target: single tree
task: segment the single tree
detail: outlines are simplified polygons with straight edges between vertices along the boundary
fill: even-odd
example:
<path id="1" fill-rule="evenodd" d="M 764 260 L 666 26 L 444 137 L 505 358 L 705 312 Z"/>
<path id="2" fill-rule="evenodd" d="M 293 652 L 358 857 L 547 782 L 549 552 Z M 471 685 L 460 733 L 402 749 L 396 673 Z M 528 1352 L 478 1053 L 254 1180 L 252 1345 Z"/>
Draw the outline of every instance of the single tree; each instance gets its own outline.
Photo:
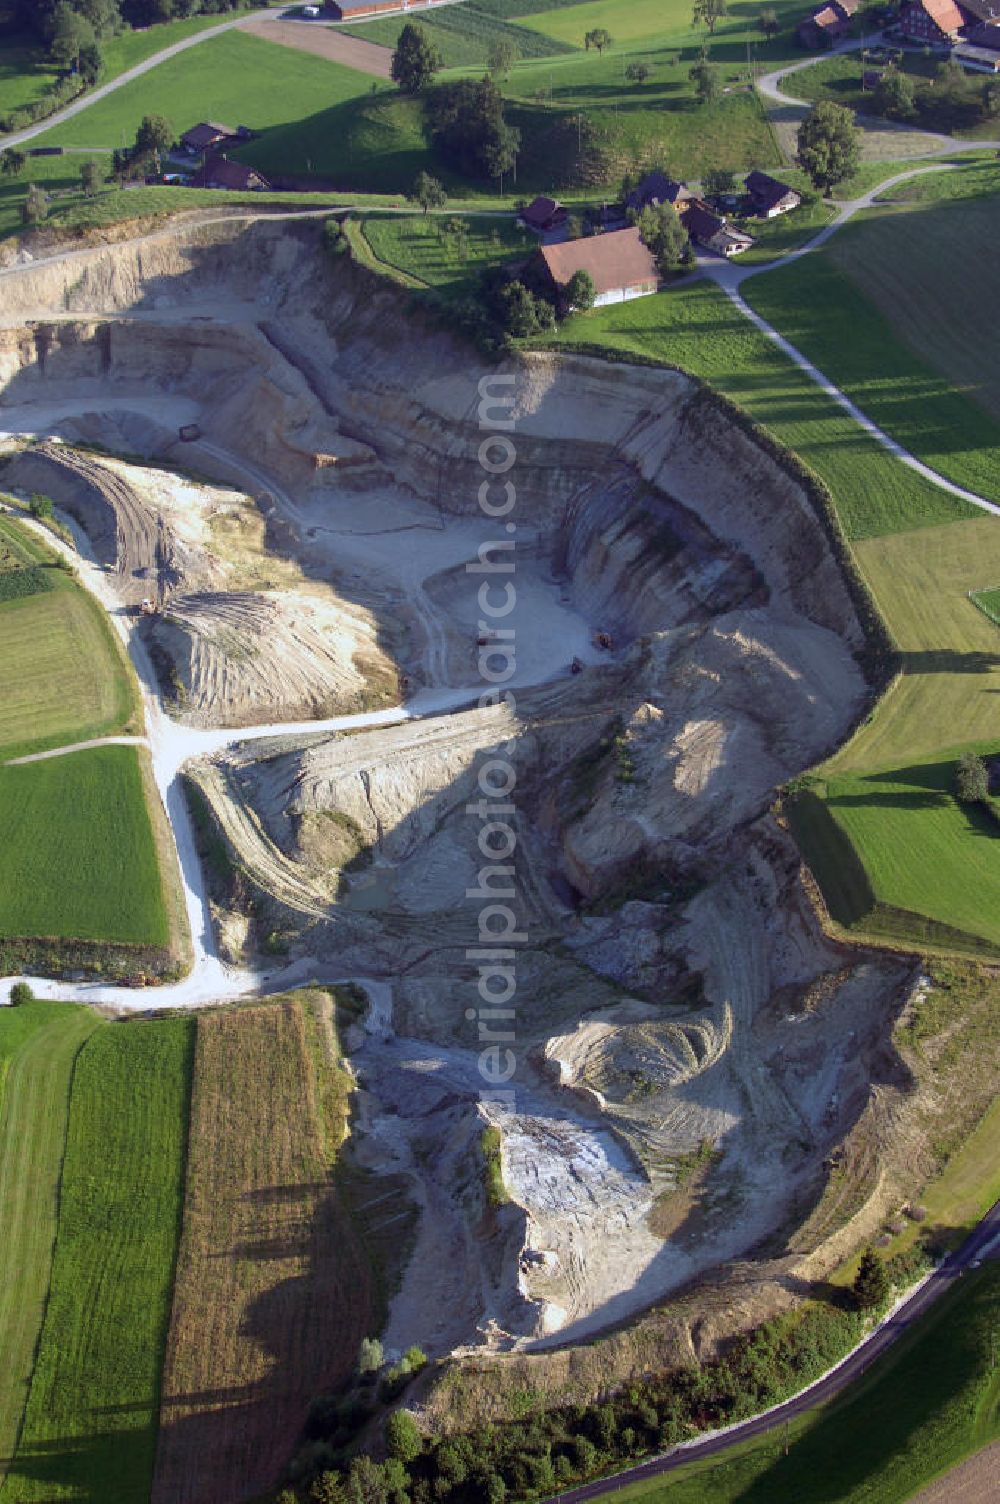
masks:
<path id="1" fill-rule="evenodd" d="M 974 753 L 966 752 L 960 756 L 956 765 L 955 785 L 957 798 L 964 803 L 975 803 L 987 800 L 989 796 L 989 774 L 985 761 Z"/>
<path id="2" fill-rule="evenodd" d="M 96 44 L 96 34 L 94 28 L 86 18 L 64 1 L 56 7 L 49 50 L 53 62 L 58 66 L 69 70 L 77 68 L 82 50 Z"/>
<path id="3" fill-rule="evenodd" d="M 389 1493 L 382 1467 L 365 1454 L 354 1458 L 349 1471 L 346 1490 L 349 1504 L 388 1504 Z"/>
<path id="4" fill-rule="evenodd" d="M 892 67 L 883 74 L 875 90 L 875 107 L 878 113 L 888 119 L 905 122 L 913 119 L 916 115 L 915 85 L 911 76 Z"/>
<path id="5" fill-rule="evenodd" d="M 423 1448 L 423 1437 L 413 1415 L 407 1409 L 391 1412 L 386 1421 L 384 1431 L 386 1448 L 389 1456 L 407 1464 L 419 1456 Z"/>
<path id="6" fill-rule="evenodd" d="M 425 214 L 431 209 L 439 209 L 444 207 L 447 201 L 446 191 L 439 180 L 422 170 L 418 175 L 408 196 L 411 201 L 419 204 Z"/>
<path id="7" fill-rule="evenodd" d="M 347 1492 L 341 1475 L 334 1471 L 325 1471 L 313 1480 L 309 1493 L 310 1504 L 347 1504 Z M 292 1501 L 296 1496 L 292 1494 Z"/>
<path id="8" fill-rule="evenodd" d="M 706 105 L 713 103 L 717 100 L 721 91 L 718 73 L 715 67 L 707 61 L 701 60 L 692 66 L 689 72 L 689 77 L 694 84 L 696 94 L 701 104 Z"/>
<path id="9" fill-rule="evenodd" d="M 27 982 L 17 982 L 10 988 L 9 1001 L 12 1006 L 19 1006 L 35 1001 L 32 989 Z"/>
<path id="10" fill-rule="evenodd" d="M 890 1279 L 884 1263 L 872 1247 L 867 1247 L 862 1255 L 858 1271 L 853 1284 L 853 1291 L 858 1307 L 862 1310 L 873 1310 L 883 1306 L 890 1292 Z"/>
<path id="11" fill-rule="evenodd" d="M 415 95 L 427 86 L 442 64 L 441 54 L 430 39 L 425 28 L 407 23 L 400 32 L 391 62 L 391 76 L 403 92 Z"/>
<path id="12" fill-rule="evenodd" d="M 692 24 L 696 27 L 702 24 L 706 25 L 710 35 L 714 33 L 716 24 L 728 14 L 728 7 L 727 0 L 694 0 L 692 15 Z"/>
<path id="13" fill-rule="evenodd" d="M 503 177 L 515 169 L 520 145 L 520 130 L 509 125 L 502 118 L 497 124 L 491 139 L 484 143 L 481 153 L 483 165 L 488 175 L 499 179 L 501 193 Z"/>
<path id="14" fill-rule="evenodd" d="M 626 79 L 631 82 L 642 84 L 647 81 L 650 75 L 650 69 L 648 65 L 642 62 L 634 62 L 627 65 L 625 72 Z"/>
<path id="15" fill-rule="evenodd" d="M 135 142 L 135 155 L 140 158 L 145 158 L 169 149 L 174 139 L 174 128 L 170 121 L 160 115 L 146 115 L 142 120 L 137 132 Z"/>
<path id="16" fill-rule="evenodd" d="M 519 50 L 515 43 L 508 38 L 500 37 L 492 45 L 489 52 L 488 61 L 489 72 L 494 78 L 507 77 L 520 55 Z"/>
<path id="17" fill-rule="evenodd" d="M 104 175 L 101 168 L 95 160 L 88 160 L 82 166 L 80 170 L 81 181 L 85 197 L 93 197 L 104 181 Z"/>
<path id="18" fill-rule="evenodd" d="M 848 108 L 825 100 L 816 105 L 800 125 L 797 136 L 797 162 L 805 171 L 816 188 L 826 191 L 853 175 L 860 159 L 860 133 Z"/>
<path id="19" fill-rule="evenodd" d="M 78 61 L 78 69 L 79 75 L 89 87 L 93 87 L 99 80 L 103 72 L 104 66 L 104 57 L 99 43 L 95 41 L 81 49 Z"/>
<path id="20" fill-rule="evenodd" d="M 592 309 L 596 298 L 596 288 L 592 277 L 586 270 L 580 269 L 573 274 L 566 285 L 564 294 L 567 306 L 572 310 L 585 311 Z"/>
<path id="21" fill-rule="evenodd" d="M 554 310 L 547 300 L 535 297 L 520 281 L 512 281 L 502 290 L 497 300 L 497 312 L 504 332 L 513 338 L 522 338 L 554 326 Z"/>
<path id="22" fill-rule="evenodd" d="M 585 34 L 585 49 L 590 50 L 593 46 L 601 55 L 607 47 L 612 45 L 613 39 L 609 31 L 604 28 L 594 28 Z"/>
<path id="23" fill-rule="evenodd" d="M 23 223 L 28 226 L 34 226 L 46 218 L 48 210 L 48 196 L 37 184 L 31 184 L 28 188 L 26 198 L 22 206 L 21 215 Z"/>
<path id="24" fill-rule="evenodd" d="M 360 1374 L 374 1374 L 383 1366 L 384 1360 L 383 1346 L 379 1338 L 367 1337 L 361 1340 L 358 1354 L 357 1367 Z"/>
<path id="25" fill-rule="evenodd" d="M 9 148 L 0 153 L 0 175 L 7 177 L 18 177 L 26 166 L 27 160 L 26 154 L 14 148 Z"/>
<path id="26" fill-rule="evenodd" d="M 779 29 L 779 23 L 776 11 L 768 5 L 760 11 L 757 21 L 757 29 L 769 40 L 775 36 Z"/>

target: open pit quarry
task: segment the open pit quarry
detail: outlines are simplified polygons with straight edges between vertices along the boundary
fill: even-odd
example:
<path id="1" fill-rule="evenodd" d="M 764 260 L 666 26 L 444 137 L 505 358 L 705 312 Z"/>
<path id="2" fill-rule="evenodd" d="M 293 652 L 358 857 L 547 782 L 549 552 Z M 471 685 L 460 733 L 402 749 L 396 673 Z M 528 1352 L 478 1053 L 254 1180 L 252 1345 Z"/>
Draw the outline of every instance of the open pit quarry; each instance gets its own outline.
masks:
<path id="1" fill-rule="evenodd" d="M 843 741 L 870 703 L 859 614 L 810 499 L 794 475 L 685 374 L 540 353 L 491 364 L 324 247 L 318 220 L 225 217 L 17 266 L 0 275 L 0 488 L 51 495 L 120 612 L 170 728 L 170 782 L 159 780 L 180 843 L 179 772 L 209 812 L 230 860 L 191 879 L 211 919 L 193 940 L 224 986 L 275 989 L 292 978 L 360 981 L 371 1006 L 343 1037 L 359 1084 L 353 1153 L 370 1170 L 402 1176 L 422 1216 L 385 1336 L 387 1349 L 501 1350 L 571 1343 L 631 1317 L 707 1272 L 755 1256 L 817 1259 L 842 1222 L 829 1207 L 844 1144 L 902 1073 L 889 1036 L 910 976 L 902 962 L 838 947 L 819 930 L 790 841 L 770 812 L 775 789 Z M 482 821 L 471 813 L 489 760 L 515 769 L 513 883 L 518 930 L 511 1100 L 485 1100 L 476 962 Z M 516 649 L 511 698 L 483 704 L 480 549 L 513 539 Z M 516 497 L 514 532 L 479 509 L 480 380 L 509 376 Z M 506 1203 L 488 1201 L 482 1139 L 487 1124 L 499 1129 Z M 144 1005 L 198 1001 L 179 984 Z"/>

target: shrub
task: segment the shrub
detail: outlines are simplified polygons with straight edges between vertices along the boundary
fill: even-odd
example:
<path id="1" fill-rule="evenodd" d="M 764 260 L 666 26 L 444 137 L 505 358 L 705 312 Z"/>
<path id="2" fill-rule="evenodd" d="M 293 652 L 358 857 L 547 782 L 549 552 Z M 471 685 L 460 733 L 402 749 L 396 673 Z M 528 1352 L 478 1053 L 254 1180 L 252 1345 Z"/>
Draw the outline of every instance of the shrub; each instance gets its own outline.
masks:
<path id="1" fill-rule="evenodd" d="M 971 752 L 961 754 L 956 766 L 956 796 L 963 803 L 975 803 L 987 800 L 989 795 L 989 774 L 985 763 L 982 758 Z"/>
<path id="2" fill-rule="evenodd" d="M 18 1006 L 30 1003 L 35 1000 L 33 991 L 27 982 L 16 982 L 10 989 L 9 1001 L 12 1006 Z"/>
<path id="3" fill-rule="evenodd" d="M 423 1437 L 412 1414 L 404 1409 L 391 1413 L 385 1423 L 384 1434 L 386 1446 L 389 1456 L 405 1463 L 411 1462 L 421 1453 L 423 1446 Z"/>
<path id="4" fill-rule="evenodd" d="M 890 1277 L 885 1265 L 873 1248 L 867 1247 L 862 1255 L 858 1271 L 853 1284 L 853 1291 L 858 1308 L 863 1311 L 876 1310 L 884 1305 L 890 1293 Z"/>

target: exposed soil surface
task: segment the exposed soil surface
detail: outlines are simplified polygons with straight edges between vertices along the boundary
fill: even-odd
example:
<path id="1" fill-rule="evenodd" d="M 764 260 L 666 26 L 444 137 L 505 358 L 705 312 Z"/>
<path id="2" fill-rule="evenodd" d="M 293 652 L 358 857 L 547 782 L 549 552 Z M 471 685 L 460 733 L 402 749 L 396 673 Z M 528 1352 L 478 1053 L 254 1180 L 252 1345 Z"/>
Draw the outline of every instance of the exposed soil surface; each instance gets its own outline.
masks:
<path id="1" fill-rule="evenodd" d="M 538 355 L 488 365 L 345 262 L 323 260 L 318 224 L 231 221 L 94 250 L 5 277 L 0 347 L 0 429 L 48 436 L 40 447 L 9 439 L 5 487 L 48 490 L 74 514 L 105 569 L 100 588 L 123 604 L 152 595 L 159 610 L 140 629 L 183 730 L 175 729 L 214 826 L 208 881 L 216 942 L 225 960 L 264 967 L 277 955 L 301 976 L 366 979 L 373 1013 L 352 1044 L 364 1102 L 356 1137 L 361 1158 L 406 1177 L 422 1210 L 415 1253 L 390 1313 L 387 1347 L 506 1349 L 582 1339 L 756 1247 L 769 1272 L 821 1271 L 845 1220 L 877 1220 L 889 1191 L 859 1149 L 857 1174 L 844 1174 L 845 1146 L 869 1141 L 909 1087 L 889 1034 L 909 979 L 904 964 L 840 951 L 818 932 L 790 843 L 767 815 L 775 787 L 827 754 L 865 711 L 869 693 L 855 660 L 864 637 L 820 523 L 799 483 L 684 374 Z M 479 1013 L 476 943 L 496 887 L 513 888 L 515 1012 Z M 510 861 L 477 810 L 496 761 L 513 769 Z M 480 454 L 482 392 L 513 401 L 485 411 L 510 423 L 511 470 L 490 475 Z M 514 1063 L 511 1101 L 484 1096 L 483 1051 L 499 1039 Z M 490 1205 L 480 1139 L 488 1121 L 500 1128 L 506 1204 Z M 477 502 L 485 478 L 495 506 L 509 478 L 516 500 L 491 519 Z M 495 680 L 514 689 L 513 702 L 478 702 Z M 361 715 L 348 725 L 319 724 L 340 710 Z M 192 421 L 201 436 L 182 444 L 177 427 Z M 79 451 L 96 442 L 120 459 Z M 250 727 L 242 742 L 217 728 Z"/>
<path id="2" fill-rule="evenodd" d="M 388 79 L 391 75 L 391 49 L 358 38 L 340 34 L 330 26 L 255 18 L 242 23 L 240 29 L 274 42 L 313 54 L 375 76 Z"/>

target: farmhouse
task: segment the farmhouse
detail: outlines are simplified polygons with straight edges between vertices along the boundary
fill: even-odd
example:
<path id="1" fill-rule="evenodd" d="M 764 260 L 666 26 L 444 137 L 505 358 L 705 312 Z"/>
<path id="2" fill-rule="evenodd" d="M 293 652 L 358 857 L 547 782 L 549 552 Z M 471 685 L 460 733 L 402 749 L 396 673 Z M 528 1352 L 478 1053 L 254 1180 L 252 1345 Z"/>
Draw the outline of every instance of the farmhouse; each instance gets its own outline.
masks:
<path id="1" fill-rule="evenodd" d="M 746 177 L 745 185 L 753 203 L 755 212 L 760 218 L 771 219 L 796 208 L 802 203 L 801 194 L 769 175 L 755 170 Z"/>
<path id="2" fill-rule="evenodd" d="M 595 306 L 626 301 L 657 292 L 659 284 L 659 274 L 655 258 L 642 241 L 638 228 L 626 229 L 539 248 L 533 260 L 534 269 L 557 291 L 563 290 L 577 271 L 586 271 L 593 281 L 596 293 Z"/>
<path id="3" fill-rule="evenodd" d="M 724 217 L 717 215 L 701 199 L 693 199 L 684 204 L 680 211 L 684 226 L 691 240 L 727 258 L 740 254 L 752 247 L 755 242 L 751 236 L 728 225 Z"/>
<path id="4" fill-rule="evenodd" d="M 849 34 L 851 19 L 859 8 L 860 0 L 829 0 L 814 9 L 810 16 L 802 21 L 797 30 L 797 39 L 800 45 L 811 50 L 831 45 Z"/>
<path id="5" fill-rule="evenodd" d="M 351 20 L 387 12 L 420 8 L 411 4 L 401 4 L 399 0 L 325 0 L 326 11 L 336 20 Z"/>
<path id="6" fill-rule="evenodd" d="M 525 208 L 518 213 L 518 224 L 538 234 L 548 233 L 565 225 L 568 216 L 565 207 L 555 199 L 545 196 L 538 196 Z"/>
<path id="7" fill-rule="evenodd" d="M 626 199 L 626 208 L 637 212 L 647 207 L 657 207 L 662 204 L 670 204 L 676 207 L 678 203 L 696 196 L 684 183 L 669 178 L 661 172 L 655 171 L 645 175 Z"/>
<path id="8" fill-rule="evenodd" d="M 271 183 L 254 168 L 229 160 L 223 155 L 208 155 L 204 164 L 191 180 L 193 187 L 233 191 L 262 191 L 271 189 Z"/>
<path id="9" fill-rule="evenodd" d="M 908 0 L 901 8 L 899 15 L 899 24 L 902 34 L 911 40 L 938 45 L 955 41 L 966 22 L 966 18 L 954 0 Z"/>
<path id="10" fill-rule="evenodd" d="M 239 139 L 239 132 L 225 125 L 215 122 L 201 122 L 183 134 L 179 143 L 191 153 L 200 154 L 217 146 L 226 141 Z"/>

